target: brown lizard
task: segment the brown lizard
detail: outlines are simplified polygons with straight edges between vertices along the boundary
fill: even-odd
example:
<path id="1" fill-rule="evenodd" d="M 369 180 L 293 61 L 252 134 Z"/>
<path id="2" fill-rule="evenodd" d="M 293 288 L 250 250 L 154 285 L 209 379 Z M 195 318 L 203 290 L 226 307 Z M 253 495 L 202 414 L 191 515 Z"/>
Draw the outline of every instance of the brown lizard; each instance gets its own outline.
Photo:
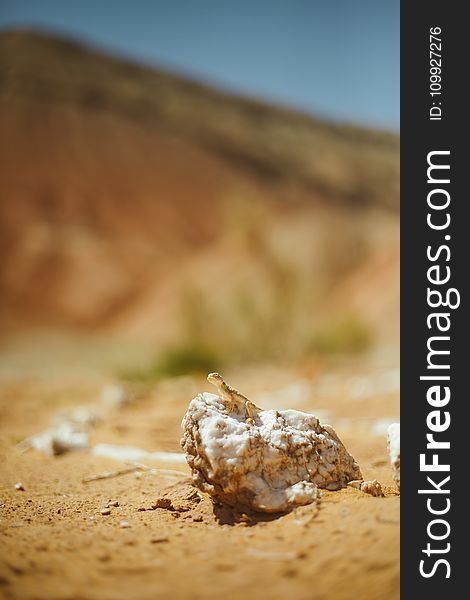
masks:
<path id="1" fill-rule="evenodd" d="M 234 411 L 237 406 L 242 406 L 245 412 L 246 422 L 253 424 L 255 415 L 262 410 L 237 390 L 227 384 L 219 373 L 216 372 L 208 374 L 207 379 L 210 383 L 216 387 L 222 399 L 228 402 L 226 406 L 228 412 Z"/>

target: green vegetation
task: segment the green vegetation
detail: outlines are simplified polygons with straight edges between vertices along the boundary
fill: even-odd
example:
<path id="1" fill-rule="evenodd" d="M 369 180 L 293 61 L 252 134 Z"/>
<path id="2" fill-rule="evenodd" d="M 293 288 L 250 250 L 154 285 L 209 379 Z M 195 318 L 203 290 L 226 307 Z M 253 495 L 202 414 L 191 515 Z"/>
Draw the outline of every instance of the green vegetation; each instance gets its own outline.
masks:
<path id="1" fill-rule="evenodd" d="M 191 344 L 183 344 L 165 349 L 157 358 L 153 364 L 148 368 L 140 371 L 124 371 L 119 374 L 122 380 L 130 382 L 145 382 L 150 383 L 166 377 L 174 377 L 191 374 L 207 373 L 221 368 L 221 360 L 216 353 L 195 343 Z"/>
<path id="2" fill-rule="evenodd" d="M 368 350 L 372 344 L 373 338 L 370 328 L 365 322 L 356 315 L 350 314 L 333 320 L 317 332 L 313 337 L 310 347 L 311 351 L 321 354 L 357 354 Z"/>
<path id="3" fill-rule="evenodd" d="M 207 348 L 201 347 L 197 344 L 188 344 L 167 349 L 162 355 L 155 366 L 155 374 L 162 376 L 176 376 L 194 373 L 206 373 L 220 369 L 221 360 L 213 351 Z"/>

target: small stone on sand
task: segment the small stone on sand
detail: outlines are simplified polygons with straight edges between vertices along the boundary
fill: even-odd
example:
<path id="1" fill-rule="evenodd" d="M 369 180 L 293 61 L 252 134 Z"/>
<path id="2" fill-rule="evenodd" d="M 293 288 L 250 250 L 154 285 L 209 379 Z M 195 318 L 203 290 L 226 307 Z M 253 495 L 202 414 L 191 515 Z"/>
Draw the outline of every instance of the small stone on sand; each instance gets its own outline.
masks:
<path id="1" fill-rule="evenodd" d="M 319 489 L 338 490 L 346 486 L 349 481 L 362 479 L 360 468 L 330 425 L 321 425 L 318 418 L 311 414 L 291 409 L 283 410 L 258 410 L 255 419 L 247 420 L 244 407 L 237 406 L 232 410 L 228 410 L 229 404 L 220 396 L 204 392 L 198 395 L 191 401 L 182 422 L 182 446 L 192 473 L 193 484 L 223 504 L 258 512 L 287 512 L 297 507 L 317 502 Z"/>
<path id="2" fill-rule="evenodd" d="M 171 499 L 167 498 L 160 498 L 156 500 L 156 501 L 152 506 L 152 508 L 160 508 L 167 509 L 171 508 L 172 504 Z"/>
<path id="3" fill-rule="evenodd" d="M 156 536 L 151 538 L 150 542 L 153 544 L 168 542 L 169 541 L 168 537 L 164 536 Z"/>

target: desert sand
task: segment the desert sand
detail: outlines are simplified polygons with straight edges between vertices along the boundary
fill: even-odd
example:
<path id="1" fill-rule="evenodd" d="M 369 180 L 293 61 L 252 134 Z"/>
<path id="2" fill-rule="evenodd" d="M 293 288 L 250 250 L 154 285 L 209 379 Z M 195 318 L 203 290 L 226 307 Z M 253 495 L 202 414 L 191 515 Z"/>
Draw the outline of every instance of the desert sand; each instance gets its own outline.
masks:
<path id="1" fill-rule="evenodd" d="M 299 409 L 327 413 L 344 442 L 359 463 L 366 479 L 377 478 L 384 486 L 385 498 L 375 498 L 350 488 L 335 492 L 323 491 L 319 502 L 283 515 L 245 515 L 212 503 L 208 496 L 196 492 L 190 483 L 188 467 L 169 453 L 169 459 L 146 462 L 148 469 L 84 483 L 84 478 L 127 468 L 129 463 L 76 451 L 53 457 L 34 451 L 20 453 L 17 442 L 48 427 L 53 416 L 74 406 L 92 406 L 103 418 L 90 431 L 90 446 L 102 443 L 136 446 L 151 451 L 179 453 L 180 421 L 192 396 L 210 385 L 201 377 L 168 380 L 141 391 L 133 401 L 120 408 L 109 408 L 100 400 L 109 381 L 99 375 L 54 379 L 32 376 L 28 381 L 4 377 L 1 388 L 1 546 L 0 595 L 9 599 L 61 599 L 198 598 L 387 599 L 399 598 L 399 498 L 389 466 L 383 424 L 398 413 L 398 394 L 392 389 L 380 390 L 380 381 L 390 380 L 390 370 L 362 368 L 362 383 L 373 387 L 361 395 L 356 364 L 313 375 L 307 369 L 243 371 L 231 373 L 231 381 L 244 382 L 244 390 L 254 398 L 267 399 L 270 393 L 275 403 L 282 397 Z M 341 391 L 351 384 L 351 377 L 357 378 L 355 398 Z M 295 392 L 295 386 L 311 386 L 311 396 Z M 313 382 L 330 381 L 328 393 Z M 14 488 L 19 481 L 25 490 Z"/>

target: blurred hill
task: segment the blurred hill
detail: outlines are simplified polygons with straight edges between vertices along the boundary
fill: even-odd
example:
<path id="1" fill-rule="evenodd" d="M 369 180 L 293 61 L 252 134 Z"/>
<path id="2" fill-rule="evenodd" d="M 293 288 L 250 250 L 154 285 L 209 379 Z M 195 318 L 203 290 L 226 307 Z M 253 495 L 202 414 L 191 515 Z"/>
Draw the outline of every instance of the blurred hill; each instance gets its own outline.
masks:
<path id="1" fill-rule="evenodd" d="M 195 340 L 205 347 L 242 357 L 311 351 L 357 350 L 371 343 L 396 345 L 398 338 L 398 283 L 399 137 L 393 134 L 326 122 L 287 109 L 220 92 L 190 80 L 95 52 L 71 41 L 28 31 L 0 32 L 0 325 L 5 332 L 44 327 L 123 332 L 169 343 L 190 344 Z"/>

